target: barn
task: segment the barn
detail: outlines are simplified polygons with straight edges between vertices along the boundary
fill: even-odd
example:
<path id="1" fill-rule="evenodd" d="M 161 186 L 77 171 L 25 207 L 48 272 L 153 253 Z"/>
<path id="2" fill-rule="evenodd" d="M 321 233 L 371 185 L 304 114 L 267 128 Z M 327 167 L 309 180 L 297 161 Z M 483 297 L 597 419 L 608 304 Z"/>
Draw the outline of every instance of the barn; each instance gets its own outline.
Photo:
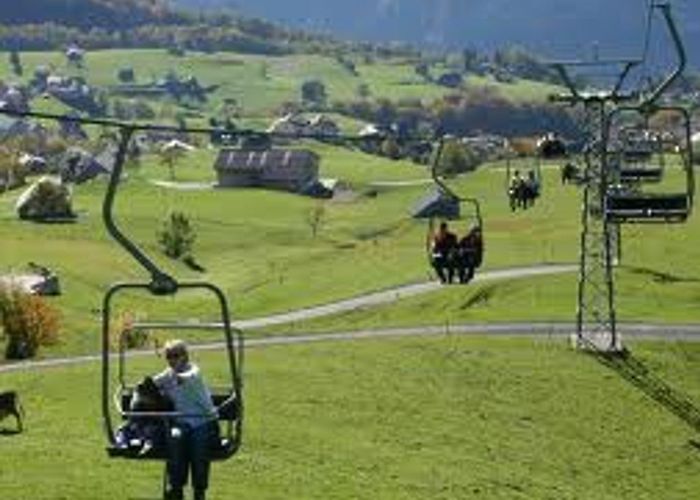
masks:
<path id="1" fill-rule="evenodd" d="M 230 148 L 225 148 L 220 151 L 214 166 L 217 173 L 218 187 L 257 187 L 297 192 L 301 191 L 306 185 L 316 182 L 318 178 L 320 160 L 318 155 L 312 151 L 301 149 L 269 149 L 261 150 Z"/>

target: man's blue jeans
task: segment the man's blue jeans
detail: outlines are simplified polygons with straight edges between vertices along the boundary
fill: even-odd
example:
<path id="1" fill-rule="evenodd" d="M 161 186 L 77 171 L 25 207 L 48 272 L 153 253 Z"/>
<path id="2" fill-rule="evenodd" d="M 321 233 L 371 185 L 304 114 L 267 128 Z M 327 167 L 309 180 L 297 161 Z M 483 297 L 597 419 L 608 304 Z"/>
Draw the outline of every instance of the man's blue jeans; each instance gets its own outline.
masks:
<path id="1" fill-rule="evenodd" d="M 168 436 L 168 459 L 167 468 L 170 486 L 174 490 L 182 490 L 187 483 L 188 473 L 191 469 L 192 489 L 203 491 L 207 489 L 209 480 L 210 458 L 210 450 L 220 445 L 218 421 L 210 421 L 194 428 L 187 425 L 175 425 L 172 429 L 179 428 L 181 432 L 180 437 Z"/>

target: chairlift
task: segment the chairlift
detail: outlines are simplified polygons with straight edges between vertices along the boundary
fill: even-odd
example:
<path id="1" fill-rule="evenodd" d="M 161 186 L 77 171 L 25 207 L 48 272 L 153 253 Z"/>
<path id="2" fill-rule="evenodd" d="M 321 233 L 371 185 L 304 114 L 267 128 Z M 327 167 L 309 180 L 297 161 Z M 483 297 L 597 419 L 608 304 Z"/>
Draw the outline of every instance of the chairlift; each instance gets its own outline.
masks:
<path id="1" fill-rule="evenodd" d="M 458 204 L 459 208 L 458 218 L 466 223 L 461 226 L 464 227 L 463 238 L 478 233 L 479 242 L 478 248 L 474 250 L 472 259 L 473 269 L 477 269 L 481 266 L 483 259 L 483 222 L 479 200 L 475 198 L 461 196 L 449 187 L 438 171 L 444 148 L 445 141 L 450 139 L 442 137 L 439 142 L 431 167 L 431 174 L 439 193 L 446 198 Z M 426 238 L 426 251 L 428 262 L 432 263 L 433 258 L 431 244 L 436 231 L 436 227 L 455 219 L 455 217 L 439 216 L 429 217 L 428 228 Z M 456 234 L 458 241 L 460 241 L 460 234 Z"/>
<path id="2" fill-rule="evenodd" d="M 565 142 L 556 134 L 551 132 L 538 139 L 536 147 L 537 147 L 537 157 L 545 160 L 553 160 L 562 159 L 567 157 L 567 148 Z"/>
<path id="3" fill-rule="evenodd" d="M 524 208 L 528 208 L 542 193 L 543 179 L 541 162 L 539 156 L 525 158 L 521 161 L 514 152 L 509 151 L 506 158 L 506 163 L 504 184 L 504 188 L 511 210 L 515 211 L 517 207 Z M 521 182 L 514 186 L 513 183 L 516 176 L 521 177 Z"/>
<path id="4" fill-rule="evenodd" d="M 606 135 L 610 137 L 612 125 L 622 112 L 639 113 L 647 120 L 652 113 L 676 113 L 680 118 L 680 139 L 675 147 L 682 167 L 684 189 L 667 192 L 661 191 L 663 184 L 652 191 L 644 189 L 641 182 L 635 184 L 625 183 L 621 177 L 618 183 L 613 182 L 605 195 L 605 213 L 608 221 L 620 223 L 681 223 L 686 221 L 692 211 L 695 188 L 694 173 L 692 163 L 692 150 L 690 116 L 686 109 L 678 107 L 653 107 L 653 109 L 636 107 L 619 107 L 608 114 Z M 616 155 L 606 149 L 606 161 L 608 166 L 614 166 L 613 161 Z M 656 144 L 662 155 L 667 147 L 662 140 Z M 657 167 L 664 171 L 664 165 Z"/>
<path id="5" fill-rule="evenodd" d="M 115 298 L 126 292 L 141 292 L 150 297 L 171 297 L 184 292 L 213 297 L 220 315 L 220 321 L 207 324 L 195 324 L 188 322 L 153 322 L 146 324 L 134 324 L 131 328 L 147 328 L 151 330 L 215 330 L 222 334 L 229 381 L 228 386 L 221 388 L 211 388 L 212 398 L 220 422 L 224 423 L 220 441 L 209 450 L 209 459 L 213 461 L 225 460 L 233 456 L 241 445 L 243 414 L 242 383 L 242 331 L 232 328 L 227 300 L 223 291 L 213 284 L 203 281 L 179 282 L 161 270 L 131 241 L 117 227 L 111 215 L 129 142 L 133 132 L 132 128 L 122 128 L 119 146 L 103 204 L 103 219 L 108 231 L 122 247 L 150 273 L 152 279 L 147 282 L 121 282 L 111 285 L 103 298 L 102 313 L 102 411 L 104 427 L 107 439 L 107 452 L 109 457 L 133 460 L 167 460 L 167 445 L 155 446 L 146 452 L 139 446 L 131 446 L 118 440 L 113 419 L 113 414 L 124 420 L 133 417 L 147 417 L 161 420 L 168 429 L 174 418 L 197 416 L 170 411 L 140 412 L 130 412 L 129 405 L 135 387 L 129 385 L 126 376 L 127 359 L 124 338 L 126 331 L 120 332 L 118 352 L 118 372 L 116 388 L 112 387 L 111 361 L 112 357 L 111 336 L 114 319 L 112 311 Z"/>
<path id="6" fill-rule="evenodd" d="M 647 128 L 625 127 L 620 131 L 617 146 L 618 151 L 613 164 L 613 171 L 617 173 L 620 183 L 624 185 L 642 183 L 657 183 L 662 180 L 665 164 L 665 156 L 664 145 L 660 134 Z"/>

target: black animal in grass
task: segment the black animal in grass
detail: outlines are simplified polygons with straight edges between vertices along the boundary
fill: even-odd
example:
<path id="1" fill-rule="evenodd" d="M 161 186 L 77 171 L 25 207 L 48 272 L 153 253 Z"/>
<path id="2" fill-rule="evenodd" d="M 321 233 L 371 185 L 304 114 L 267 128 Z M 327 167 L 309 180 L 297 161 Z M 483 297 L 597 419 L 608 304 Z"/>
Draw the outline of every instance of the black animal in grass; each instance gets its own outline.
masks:
<path id="1" fill-rule="evenodd" d="M 17 432 L 22 432 L 23 428 L 23 420 L 24 412 L 19 401 L 18 394 L 14 391 L 0 392 L 0 421 L 10 416 L 14 416 L 17 424 Z"/>

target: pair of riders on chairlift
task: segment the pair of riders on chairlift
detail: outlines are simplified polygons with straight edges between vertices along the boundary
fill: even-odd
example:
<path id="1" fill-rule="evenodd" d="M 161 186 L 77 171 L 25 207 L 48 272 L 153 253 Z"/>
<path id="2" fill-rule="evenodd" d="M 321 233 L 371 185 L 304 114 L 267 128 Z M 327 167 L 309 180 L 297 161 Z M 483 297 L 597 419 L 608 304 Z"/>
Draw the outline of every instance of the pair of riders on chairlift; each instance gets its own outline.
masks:
<path id="1" fill-rule="evenodd" d="M 513 212 L 517 208 L 521 208 L 525 209 L 534 204 L 534 200 L 540 195 L 540 182 L 533 170 L 529 170 L 526 177 L 522 177 L 519 170 L 515 170 L 509 184 L 508 194 L 510 202 L 510 207 Z"/>
<path id="2" fill-rule="evenodd" d="M 460 283 L 467 283 L 473 278 L 475 270 L 481 265 L 483 254 L 483 239 L 480 227 L 476 225 L 471 227 L 468 233 L 459 240 L 457 235 L 449 230 L 447 222 L 442 222 L 437 232 L 432 236 L 431 247 L 431 263 L 442 283 L 453 283 L 456 273 Z"/>

